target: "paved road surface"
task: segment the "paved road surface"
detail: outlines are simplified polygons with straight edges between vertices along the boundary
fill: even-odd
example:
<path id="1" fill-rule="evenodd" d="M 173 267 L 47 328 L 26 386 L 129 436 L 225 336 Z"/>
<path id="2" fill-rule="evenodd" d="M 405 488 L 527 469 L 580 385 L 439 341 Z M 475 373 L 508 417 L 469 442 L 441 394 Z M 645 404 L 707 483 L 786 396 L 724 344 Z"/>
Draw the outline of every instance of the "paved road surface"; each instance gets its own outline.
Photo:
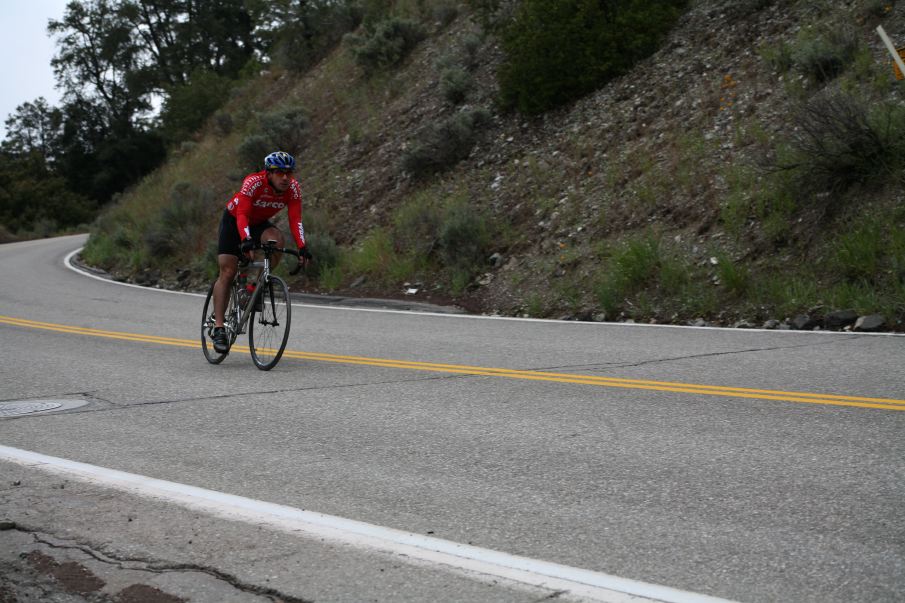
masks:
<path id="1" fill-rule="evenodd" d="M 295 306 L 287 356 L 269 374 L 255 370 L 248 355 L 236 351 L 220 366 L 209 366 L 195 345 L 201 298 L 95 281 L 64 267 L 63 260 L 85 237 L 0 245 L 0 372 L 3 401 L 64 400 L 68 404 L 54 412 L 0 418 L 0 590 L 62 601 L 141 594 L 157 601 L 477 601 L 601 600 L 900 601 L 905 597 L 905 340 L 902 336 L 721 330 L 519 320 Z M 337 522 L 335 532 L 321 533 L 309 521 L 313 515 Z M 493 569 L 527 560 L 537 564 L 520 573 Z M 141 477 L 126 488 L 115 471 Z M 411 536 L 410 548 L 389 541 L 399 534 Z M 453 556 L 437 556 L 441 546 L 460 547 Z M 23 459 L 26 450 L 52 459 Z"/>

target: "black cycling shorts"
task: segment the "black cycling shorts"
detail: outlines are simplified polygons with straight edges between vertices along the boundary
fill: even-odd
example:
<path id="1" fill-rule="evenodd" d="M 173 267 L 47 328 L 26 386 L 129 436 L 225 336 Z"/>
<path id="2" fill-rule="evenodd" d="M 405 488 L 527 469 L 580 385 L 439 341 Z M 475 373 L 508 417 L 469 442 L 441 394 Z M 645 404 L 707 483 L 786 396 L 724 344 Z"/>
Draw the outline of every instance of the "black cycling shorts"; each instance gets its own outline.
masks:
<path id="1" fill-rule="evenodd" d="M 240 246 L 241 242 L 236 219 L 226 209 L 223 214 L 219 228 L 218 249 L 218 254 L 230 254 L 241 258 Z M 274 226 L 270 221 L 266 221 L 250 226 L 251 237 L 256 243 L 260 244 L 260 238 L 264 231 Z"/>

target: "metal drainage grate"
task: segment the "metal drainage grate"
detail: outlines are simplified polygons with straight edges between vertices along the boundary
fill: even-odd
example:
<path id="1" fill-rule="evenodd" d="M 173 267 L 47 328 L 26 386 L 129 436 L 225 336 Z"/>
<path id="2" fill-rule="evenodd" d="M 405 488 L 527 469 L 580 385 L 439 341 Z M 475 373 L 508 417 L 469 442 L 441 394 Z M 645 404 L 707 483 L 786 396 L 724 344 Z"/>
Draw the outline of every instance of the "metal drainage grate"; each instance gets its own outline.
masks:
<path id="1" fill-rule="evenodd" d="M 0 418 L 19 416 L 28 414 L 41 413 L 53 411 L 66 410 L 79 407 L 88 403 L 84 400 L 28 400 L 20 401 L 4 402 L 0 403 Z"/>

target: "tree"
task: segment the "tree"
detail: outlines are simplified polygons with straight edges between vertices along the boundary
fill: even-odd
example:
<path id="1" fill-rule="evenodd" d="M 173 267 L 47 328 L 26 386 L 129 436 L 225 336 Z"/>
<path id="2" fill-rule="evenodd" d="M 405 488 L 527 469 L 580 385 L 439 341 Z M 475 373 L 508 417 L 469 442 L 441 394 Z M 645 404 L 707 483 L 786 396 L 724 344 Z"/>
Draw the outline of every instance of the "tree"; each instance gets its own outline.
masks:
<path id="1" fill-rule="evenodd" d="M 154 83 L 148 75 L 143 59 L 144 48 L 132 34 L 129 22 L 123 19 L 116 3 L 111 0 L 90 0 L 85 2 L 70 2 L 61 21 L 51 20 L 47 31 L 59 35 L 58 43 L 59 51 L 51 62 L 59 85 L 64 89 L 64 101 L 71 102 L 86 101 L 95 105 L 106 114 L 106 121 L 111 130 L 123 131 L 133 127 L 138 117 L 151 108 L 149 95 Z"/>
<path id="2" fill-rule="evenodd" d="M 48 32 L 56 38 L 57 52 L 51 63 L 59 86 L 63 91 L 63 105 L 51 108 L 43 98 L 19 106 L 6 120 L 8 135 L 0 147 L 0 216 L 12 230 L 30 230 L 37 222 L 65 227 L 84 222 L 96 208 L 158 166 L 165 156 L 165 134 L 171 143 L 188 137 L 227 98 L 231 82 L 255 56 L 262 44 L 255 34 L 256 18 L 267 15 L 268 1 L 259 0 L 73 0 L 68 3 L 62 19 L 49 21 Z M 163 100 L 162 120 L 154 119 L 153 110 Z"/>
<path id="3" fill-rule="evenodd" d="M 267 3 L 256 16 L 259 23 L 258 34 L 262 50 L 269 54 L 273 62 L 288 69 L 301 71 L 313 65 L 341 40 L 344 34 L 355 29 L 364 17 L 359 3 L 351 0 L 274 0 Z"/>
<path id="4" fill-rule="evenodd" d="M 8 117 L 5 122 L 7 134 L 2 144 L 2 151 L 15 156 L 25 156 L 35 152 L 45 158 L 48 163 L 53 163 L 59 155 L 63 124 L 63 114 L 60 109 L 49 106 L 45 98 L 41 97 L 32 102 L 27 102 L 18 106 L 13 114 Z"/>
<path id="5" fill-rule="evenodd" d="M 96 210 L 95 205 L 88 199 L 69 190 L 67 182 L 51 170 L 40 154 L 32 152 L 20 157 L 13 157 L 6 153 L 0 153 L 0 222 L 13 233 L 45 235 L 51 234 L 61 228 L 69 228 L 83 224 L 91 220 Z"/>
<path id="6" fill-rule="evenodd" d="M 121 17 L 143 42 L 142 47 L 145 53 L 143 60 L 148 70 L 154 72 L 155 83 L 159 89 L 188 84 L 191 74 L 201 70 L 208 70 L 219 75 L 235 78 L 260 47 L 255 37 L 255 13 L 246 5 L 259 6 L 255 3 L 239 0 L 120 0 L 118 9 Z M 262 10 L 265 3 L 260 3 L 258 10 Z"/>
<path id="7" fill-rule="evenodd" d="M 186 139 L 202 125 L 206 119 L 220 107 L 228 96 L 233 81 L 208 70 L 199 70 L 193 73 L 185 84 L 170 87 L 160 115 L 161 133 L 171 143 Z"/>
<path id="8" fill-rule="evenodd" d="M 5 175 L 24 170 L 35 177 L 8 178 L 2 193 L 8 217 L 22 228 L 46 216 L 40 208 L 18 211 L 19 192 L 31 188 L 42 191 L 39 203 L 59 209 L 49 198 L 69 199 L 68 208 L 92 207 L 87 198 L 102 204 L 158 166 L 165 156 L 166 143 L 174 144 L 191 135 L 229 97 L 230 85 L 275 44 L 294 61 L 292 67 L 309 65 L 355 23 L 357 0 L 70 0 L 61 19 L 49 21 L 48 32 L 56 38 L 57 52 L 51 63 L 64 100 L 60 107 L 50 107 L 43 98 L 21 105 L 7 118 L 8 137 L 0 146 Z M 80 209 L 58 223 L 67 225 L 84 216 Z M 157 106 L 163 106 L 159 117 L 152 114 Z"/>

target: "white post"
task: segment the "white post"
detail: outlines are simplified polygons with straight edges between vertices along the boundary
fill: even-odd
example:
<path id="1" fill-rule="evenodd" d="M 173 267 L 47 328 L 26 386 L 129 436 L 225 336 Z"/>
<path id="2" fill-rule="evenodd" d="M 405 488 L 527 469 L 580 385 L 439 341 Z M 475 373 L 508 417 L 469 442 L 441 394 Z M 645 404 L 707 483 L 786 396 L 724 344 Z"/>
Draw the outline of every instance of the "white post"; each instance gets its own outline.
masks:
<path id="1" fill-rule="evenodd" d="M 905 64 L 883 28 L 881 25 L 876 28 L 877 33 L 878 33 L 899 69 L 900 73 L 905 77 Z"/>

